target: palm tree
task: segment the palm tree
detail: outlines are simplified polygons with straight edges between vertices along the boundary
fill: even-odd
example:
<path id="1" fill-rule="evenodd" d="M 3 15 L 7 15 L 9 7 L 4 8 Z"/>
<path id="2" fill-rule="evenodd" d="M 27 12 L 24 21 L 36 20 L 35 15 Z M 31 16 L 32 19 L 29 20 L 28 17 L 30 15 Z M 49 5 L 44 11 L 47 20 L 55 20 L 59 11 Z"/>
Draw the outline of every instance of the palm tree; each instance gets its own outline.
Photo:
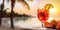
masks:
<path id="1" fill-rule="evenodd" d="M 16 0 L 11 0 L 11 27 L 14 28 L 13 19 L 13 11 L 14 5 Z M 23 0 L 17 0 L 27 5 L 28 7 L 28 9 L 30 9 L 28 4 Z"/>
<path id="2" fill-rule="evenodd" d="M 14 28 L 13 17 L 13 10 L 15 2 L 15 0 L 11 0 L 11 11 L 10 18 L 11 24 L 11 28 Z M 9 0 L 6 1 L 9 3 Z"/>
<path id="3" fill-rule="evenodd" d="M 2 19 L 3 12 L 4 6 L 4 0 L 3 1 L 2 5 L 1 3 L 1 7 L 0 18 L 0 25 L 1 27 Z"/>
<path id="4" fill-rule="evenodd" d="M 11 0 L 11 28 L 14 28 L 13 19 L 13 10 L 15 2 L 15 0 Z"/>
<path id="5" fill-rule="evenodd" d="M 11 28 L 14 28 L 13 19 L 13 11 L 14 5 L 16 0 L 11 0 L 11 18 L 10 16 L 11 20 Z M 30 8 L 26 1 L 24 0 L 17 0 L 17 1 L 22 3 L 23 5 L 27 5 L 29 11 L 30 9 Z M 9 0 L 6 1 L 9 2 Z"/>

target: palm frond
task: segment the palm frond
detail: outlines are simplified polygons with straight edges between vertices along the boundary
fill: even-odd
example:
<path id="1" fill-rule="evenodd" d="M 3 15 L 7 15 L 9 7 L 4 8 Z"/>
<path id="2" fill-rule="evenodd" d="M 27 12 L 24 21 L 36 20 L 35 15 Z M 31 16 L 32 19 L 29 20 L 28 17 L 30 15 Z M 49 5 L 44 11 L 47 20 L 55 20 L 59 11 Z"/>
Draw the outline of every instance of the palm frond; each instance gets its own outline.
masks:
<path id="1" fill-rule="evenodd" d="M 25 5 L 29 8 L 26 9 L 30 10 L 30 8 L 28 4 L 25 0 L 17 0 L 17 1 L 22 3 L 24 7 Z"/>

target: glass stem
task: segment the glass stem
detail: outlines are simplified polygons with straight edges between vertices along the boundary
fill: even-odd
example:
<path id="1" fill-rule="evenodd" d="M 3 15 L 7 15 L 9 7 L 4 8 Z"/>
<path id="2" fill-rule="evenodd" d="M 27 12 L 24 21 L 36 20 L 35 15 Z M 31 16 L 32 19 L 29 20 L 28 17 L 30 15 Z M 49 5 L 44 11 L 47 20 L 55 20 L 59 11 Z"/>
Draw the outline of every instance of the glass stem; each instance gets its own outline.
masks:
<path id="1" fill-rule="evenodd" d="M 42 24 L 42 29 L 43 27 L 43 22 Z"/>

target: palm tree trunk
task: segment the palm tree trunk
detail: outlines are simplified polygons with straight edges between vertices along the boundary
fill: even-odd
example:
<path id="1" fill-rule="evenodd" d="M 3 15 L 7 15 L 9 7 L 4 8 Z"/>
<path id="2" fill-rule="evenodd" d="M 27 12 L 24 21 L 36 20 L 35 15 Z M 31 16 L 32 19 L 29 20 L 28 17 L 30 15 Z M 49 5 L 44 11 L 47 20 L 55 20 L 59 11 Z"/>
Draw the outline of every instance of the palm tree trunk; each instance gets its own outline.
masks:
<path id="1" fill-rule="evenodd" d="M 0 13 L 0 25 L 1 27 L 2 19 L 2 10 Z"/>
<path id="2" fill-rule="evenodd" d="M 11 10 L 11 20 L 10 18 L 11 22 L 11 28 L 14 28 L 13 19 L 13 7 Z"/>
<path id="3" fill-rule="evenodd" d="M 14 28 L 13 17 L 13 11 L 15 0 L 11 0 L 11 28 Z"/>
<path id="4" fill-rule="evenodd" d="M 4 0 L 3 1 L 2 5 L 1 3 L 1 7 L 0 18 L 0 25 L 1 27 L 2 19 L 3 14 L 4 4 Z"/>

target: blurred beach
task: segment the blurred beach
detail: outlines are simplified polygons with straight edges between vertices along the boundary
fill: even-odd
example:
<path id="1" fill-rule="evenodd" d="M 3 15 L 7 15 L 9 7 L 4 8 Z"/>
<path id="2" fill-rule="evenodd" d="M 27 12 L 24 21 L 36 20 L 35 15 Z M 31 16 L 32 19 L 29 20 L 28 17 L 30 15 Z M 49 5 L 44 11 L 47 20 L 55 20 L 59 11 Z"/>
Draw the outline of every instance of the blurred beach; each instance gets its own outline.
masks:
<path id="1" fill-rule="evenodd" d="M 2 18 L 3 22 L 2 20 L 2 26 L 0 26 L 0 30 L 21 30 L 19 29 L 24 30 L 57 30 L 55 29 L 50 29 L 43 27 L 45 28 L 41 29 L 42 27 L 42 23 L 35 17 L 36 18 L 32 18 L 28 17 L 30 18 L 26 17 L 15 17 L 17 18 L 13 18 L 14 26 L 16 28 L 12 29 L 11 27 L 10 20 L 10 18 Z"/>

